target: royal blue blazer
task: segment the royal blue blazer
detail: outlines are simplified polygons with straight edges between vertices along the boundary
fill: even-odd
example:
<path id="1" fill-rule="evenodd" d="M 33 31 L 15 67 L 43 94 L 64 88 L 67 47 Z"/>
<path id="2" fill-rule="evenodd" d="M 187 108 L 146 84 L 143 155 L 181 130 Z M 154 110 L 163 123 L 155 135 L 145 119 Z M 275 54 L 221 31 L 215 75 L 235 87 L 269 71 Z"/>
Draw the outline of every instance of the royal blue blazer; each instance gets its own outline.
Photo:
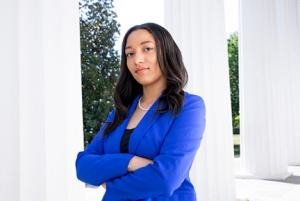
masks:
<path id="1" fill-rule="evenodd" d="M 105 182 L 106 184 L 106 191 L 102 201 L 190 201 L 196 201 L 196 196 L 194 188 L 190 181 L 189 175 L 189 171 L 196 153 L 200 145 L 205 126 L 205 108 L 203 100 L 198 96 L 185 92 L 185 99 L 183 107 L 180 113 L 175 116 L 168 112 L 161 114 L 154 113 L 159 101 L 155 102 L 147 112 L 132 133 L 129 143 L 129 149 L 128 153 L 120 153 L 120 142 L 130 118 L 135 110 L 138 102 L 139 96 L 135 99 L 130 107 L 127 117 L 108 137 L 103 137 L 102 133 L 106 123 L 111 122 L 114 117 L 114 111 L 110 113 L 106 121 L 92 141 L 83 152 L 79 152 L 76 162 L 76 169 L 78 179 L 85 183 L 98 186 Z M 146 158 L 153 160 L 153 164 L 150 164 L 133 172 L 128 172 L 128 163 L 134 155 Z"/>

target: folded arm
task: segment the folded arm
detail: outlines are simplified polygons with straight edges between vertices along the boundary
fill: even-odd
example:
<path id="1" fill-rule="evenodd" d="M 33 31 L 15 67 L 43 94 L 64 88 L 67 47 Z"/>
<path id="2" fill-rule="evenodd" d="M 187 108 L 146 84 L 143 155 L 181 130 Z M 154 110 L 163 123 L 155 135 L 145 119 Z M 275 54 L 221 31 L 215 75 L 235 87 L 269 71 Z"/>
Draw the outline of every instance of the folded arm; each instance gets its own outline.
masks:
<path id="1" fill-rule="evenodd" d="M 128 166 L 129 162 L 134 155 L 128 154 L 123 154 L 119 153 L 113 154 L 104 154 L 104 145 L 103 145 L 105 138 L 101 135 L 106 125 L 104 124 L 91 142 L 84 151 L 80 152 L 79 153 L 76 160 L 76 170 L 78 179 L 86 183 L 91 185 L 98 186 L 107 181 L 115 178 L 119 177 L 128 173 Z M 113 116 L 112 112 L 108 117 L 107 122 L 111 120 Z"/>

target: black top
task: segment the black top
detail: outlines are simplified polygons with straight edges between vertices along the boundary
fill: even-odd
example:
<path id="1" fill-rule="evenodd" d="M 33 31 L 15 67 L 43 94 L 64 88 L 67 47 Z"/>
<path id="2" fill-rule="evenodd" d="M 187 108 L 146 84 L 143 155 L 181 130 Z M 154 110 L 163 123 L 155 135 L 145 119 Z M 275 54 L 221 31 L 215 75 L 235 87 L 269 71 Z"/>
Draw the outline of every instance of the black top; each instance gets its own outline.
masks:
<path id="1" fill-rule="evenodd" d="M 130 129 L 126 129 L 122 137 L 120 145 L 120 149 L 121 153 L 128 153 L 128 146 L 130 137 L 134 129 L 134 128 Z"/>

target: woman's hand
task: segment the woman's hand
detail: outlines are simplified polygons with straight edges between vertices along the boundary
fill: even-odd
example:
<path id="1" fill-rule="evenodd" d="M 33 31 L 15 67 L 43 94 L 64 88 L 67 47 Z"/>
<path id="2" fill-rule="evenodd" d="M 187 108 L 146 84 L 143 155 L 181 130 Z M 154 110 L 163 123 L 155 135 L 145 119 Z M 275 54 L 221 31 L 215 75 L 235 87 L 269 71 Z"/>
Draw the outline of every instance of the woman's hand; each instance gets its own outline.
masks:
<path id="1" fill-rule="evenodd" d="M 131 172 L 132 172 L 138 169 L 146 166 L 152 163 L 153 163 L 153 161 L 149 159 L 137 156 L 134 156 L 129 162 L 128 167 L 128 171 Z"/>
<path id="2" fill-rule="evenodd" d="M 101 184 L 104 189 L 106 189 L 106 183 L 103 183 Z"/>

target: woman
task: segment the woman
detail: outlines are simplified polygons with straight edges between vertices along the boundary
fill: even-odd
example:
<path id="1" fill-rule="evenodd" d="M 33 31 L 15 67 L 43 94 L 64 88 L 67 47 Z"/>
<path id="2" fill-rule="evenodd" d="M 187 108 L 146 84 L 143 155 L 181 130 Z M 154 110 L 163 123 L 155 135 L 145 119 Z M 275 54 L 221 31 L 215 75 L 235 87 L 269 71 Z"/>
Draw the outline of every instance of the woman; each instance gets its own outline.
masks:
<path id="1" fill-rule="evenodd" d="M 187 81 L 187 73 L 183 63 L 180 50 L 167 30 L 159 25 L 152 23 L 147 23 L 140 25 L 134 26 L 125 34 L 122 45 L 121 70 L 119 79 L 116 85 L 114 99 L 116 109 L 109 114 L 105 123 L 85 151 L 79 153 L 76 162 L 77 178 L 84 182 L 96 186 L 102 185 L 106 190 L 103 201 L 135 200 L 162 201 L 168 200 L 177 201 L 192 201 L 196 200 L 195 192 L 189 178 L 189 171 L 196 153 L 200 145 L 205 125 L 205 107 L 201 97 L 182 91 Z"/>

